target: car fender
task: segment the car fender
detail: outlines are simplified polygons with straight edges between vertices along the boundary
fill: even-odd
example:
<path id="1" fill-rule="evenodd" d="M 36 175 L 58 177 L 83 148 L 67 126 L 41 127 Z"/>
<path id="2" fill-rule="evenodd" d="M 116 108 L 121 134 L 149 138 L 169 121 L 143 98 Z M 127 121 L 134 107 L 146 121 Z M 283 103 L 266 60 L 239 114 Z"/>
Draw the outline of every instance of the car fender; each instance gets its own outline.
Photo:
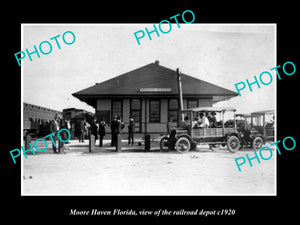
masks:
<path id="1" fill-rule="evenodd" d="M 160 135 L 159 139 L 160 137 L 160 140 L 166 137 L 167 138 L 169 138 L 169 135 L 167 134 L 163 134 L 165 135 Z"/>
<path id="2" fill-rule="evenodd" d="M 190 135 L 186 134 L 181 134 L 177 136 L 176 135 L 177 140 L 181 137 L 186 137 L 188 140 L 189 138 L 189 140 L 192 144 L 196 144 L 196 142 L 192 139 Z"/>
<path id="3" fill-rule="evenodd" d="M 242 143 L 242 139 L 243 140 L 239 133 L 233 132 L 231 133 L 229 133 L 224 136 L 224 141 L 227 142 L 228 137 L 233 136 L 231 135 L 238 137 L 241 143 Z"/>
<path id="4" fill-rule="evenodd" d="M 254 134 L 253 136 L 254 137 L 250 139 L 254 140 L 254 138 L 259 137 L 261 137 L 263 139 L 264 145 L 266 141 L 264 135 L 263 135 L 259 133 L 258 134 Z"/>

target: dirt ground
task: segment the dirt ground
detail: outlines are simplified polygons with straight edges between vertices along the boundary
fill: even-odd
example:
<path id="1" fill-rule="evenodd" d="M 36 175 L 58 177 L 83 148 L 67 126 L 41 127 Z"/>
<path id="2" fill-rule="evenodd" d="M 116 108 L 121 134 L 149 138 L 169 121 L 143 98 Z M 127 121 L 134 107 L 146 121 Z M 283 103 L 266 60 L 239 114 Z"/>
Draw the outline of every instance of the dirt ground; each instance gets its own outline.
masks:
<path id="1" fill-rule="evenodd" d="M 230 153 L 226 147 L 218 147 L 213 151 L 209 150 L 208 146 L 198 146 L 197 150 L 182 154 L 175 152 L 159 152 L 158 142 L 151 142 L 151 151 L 145 152 L 141 146 L 128 147 L 124 140 L 122 152 L 118 153 L 114 152 L 114 148 L 110 147 L 108 141 L 105 141 L 105 147 L 96 147 L 96 152 L 88 153 L 88 141 L 79 144 L 78 141 L 72 140 L 66 146 L 65 154 L 53 154 L 49 140 L 47 152 L 28 155 L 27 159 L 23 158 L 22 185 L 21 189 L 23 195 L 137 195 L 276 195 L 276 170 L 275 165 L 277 152 L 273 150 L 273 156 L 269 161 L 261 160 L 259 165 L 256 159 L 252 160 L 253 168 L 247 163 L 240 167 L 243 171 L 239 172 L 234 159 L 238 157 L 255 156 L 251 148 L 245 148 L 235 153 Z M 264 156 L 268 158 L 269 152 L 265 150 Z"/>

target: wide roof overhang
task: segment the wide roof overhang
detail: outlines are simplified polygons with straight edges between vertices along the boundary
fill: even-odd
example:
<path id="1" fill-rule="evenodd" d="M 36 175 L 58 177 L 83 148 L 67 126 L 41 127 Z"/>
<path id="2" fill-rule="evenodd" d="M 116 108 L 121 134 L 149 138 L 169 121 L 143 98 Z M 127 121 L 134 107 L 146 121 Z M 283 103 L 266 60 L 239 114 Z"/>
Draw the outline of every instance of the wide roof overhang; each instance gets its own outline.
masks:
<path id="1" fill-rule="evenodd" d="M 164 98 L 179 98 L 178 94 L 177 75 L 176 71 L 159 65 L 156 63 L 151 63 L 129 72 L 108 80 L 101 83 L 97 83 L 92 86 L 72 94 L 75 97 L 96 108 L 97 99 L 110 99 L 137 98 L 141 99 Z M 237 93 L 205 81 L 190 76 L 182 73 L 182 86 L 183 98 L 212 98 L 214 103 L 221 101 L 227 100 L 238 95 Z"/>

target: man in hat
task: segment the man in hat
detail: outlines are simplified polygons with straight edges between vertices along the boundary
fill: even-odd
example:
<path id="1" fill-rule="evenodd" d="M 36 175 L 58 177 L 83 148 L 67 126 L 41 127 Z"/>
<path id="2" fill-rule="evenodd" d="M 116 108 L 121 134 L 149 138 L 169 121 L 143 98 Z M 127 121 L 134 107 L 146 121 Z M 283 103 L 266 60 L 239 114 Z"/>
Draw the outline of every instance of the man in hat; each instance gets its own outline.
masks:
<path id="1" fill-rule="evenodd" d="M 95 116 L 91 121 L 90 128 L 90 134 L 93 135 L 94 135 L 95 139 L 95 143 L 96 141 L 98 136 L 98 132 L 97 119 Z"/>
<path id="2" fill-rule="evenodd" d="M 116 146 L 117 139 L 117 135 L 119 130 L 119 122 L 117 120 L 117 116 L 114 116 L 112 121 L 111 122 L 110 126 L 111 130 L 111 146 Z"/>
<path id="3" fill-rule="evenodd" d="M 51 133 L 55 132 L 56 133 L 52 136 L 55 143 L 55 146 L 53 142 L 52 143 L 53 151 L 54 153 L 58 153 L 57 149 L 56 151 L 56 146 L 58 146 L 57 135 L 57 133 L 60 129 L 60 120 L 57 113 L 56 115 L 55 113 L 54 119 L 55 120 L 51 121 L 50 128 Z"/>
<path id="4" fill-rule="evenodd" d="M 217 114 L 213 111 L 210 113 L 209 122 L 211 128 L 216 128 L 217 126 L 217 121 L 215 115 Z"/>
<path id="5" fill-rule="evenodd" d="M 99 146 L 102 147 L 103 145 L 103 139 L 105 135 L 105 124 L 106 126 L 104 119 L 102 118 L 100 119 L 99 128 Z"/>
<path id="6" fill-rule="evenodd" d="M 80 121 L 79 128 L 79 142 L 84 142 L 85 130 L 85 119 L 81 119 Z"/>
<path id="7" fill-rule="evenodd" d="M 135 125 L 133 117 L 129 117 L 128 133 L 128 145 L 131 145 L 129 144 L 133 145 L 134 143 L 134 139 Z"/>

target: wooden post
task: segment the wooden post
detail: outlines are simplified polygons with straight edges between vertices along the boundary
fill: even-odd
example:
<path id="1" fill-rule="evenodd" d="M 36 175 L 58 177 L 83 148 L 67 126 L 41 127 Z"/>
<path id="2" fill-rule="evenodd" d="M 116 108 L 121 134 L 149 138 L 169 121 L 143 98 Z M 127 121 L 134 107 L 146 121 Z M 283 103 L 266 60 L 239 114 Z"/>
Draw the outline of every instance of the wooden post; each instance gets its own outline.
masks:
<path id="1" fill-rule="evenodd" d="M 58 144 L 58 148 L 59 154 L 64 154 L 64 148 L 65 150 L 64 143 L 58 140 L 57 139 Z"/>
<path id="2" fill-rule="evenodd" d="M 122 138 L 121 134 L 118 134 L 117 137 L 116 148 L 116 152 L 121 152 L 122 148 Z"/>
<path id="3" fill-rule="evenodd" d="M 89 152 L 94 152 L 95 150 L 95 136 L 91 134 L 89 140 Z"/>

